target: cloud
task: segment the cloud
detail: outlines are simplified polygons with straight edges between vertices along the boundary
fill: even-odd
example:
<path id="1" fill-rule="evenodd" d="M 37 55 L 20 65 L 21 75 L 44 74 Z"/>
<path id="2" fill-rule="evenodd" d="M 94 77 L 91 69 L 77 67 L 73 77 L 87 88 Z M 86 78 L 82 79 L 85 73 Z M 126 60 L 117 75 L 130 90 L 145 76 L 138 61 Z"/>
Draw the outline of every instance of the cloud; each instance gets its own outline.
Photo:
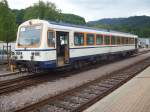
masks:
<path id="1" fill-rule="evenodd" d="M 88 21 L 90 20 L 94 20 L 104 18 L 124 17 L 125 17 L 137 15 L 150 15 L 150 1 L 148 0 L 42 0 L 45 1 L 50 1 L 55 3 L 58 8 L 62 10 L 62 12 L 67 13 L 71 13 L 82 16 L 83 17 Z M 8 0 L 10 7 L 14 9 L 15 8 L 20 9 L 28 7 L 32 5 L 34 5 L 32 4 L 39 1 L 37 0 Z"/>

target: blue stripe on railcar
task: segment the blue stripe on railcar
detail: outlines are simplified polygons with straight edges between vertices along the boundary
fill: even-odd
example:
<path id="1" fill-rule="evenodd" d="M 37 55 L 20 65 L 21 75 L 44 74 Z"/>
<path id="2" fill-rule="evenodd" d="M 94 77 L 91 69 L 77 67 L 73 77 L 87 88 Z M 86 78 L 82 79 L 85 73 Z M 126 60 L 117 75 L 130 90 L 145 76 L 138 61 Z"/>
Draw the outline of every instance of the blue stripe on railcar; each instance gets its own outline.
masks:
<path id="1" fill-rule="evenodd" d="M 134 45 L 116 45 L 118 46 L 114 45 L 110 45 L 112 46 L 99 46 L 87 47 L 83 47 L 73 48 L 69 48 L 70 50 L 75 49 L 84 49 L 97 48 L 101 48 L 110 47 L 114 47 L 127 46 L 136 46 Z M 55 49 L 17 49 L 14 51 L 53 51 L 57 49 Z"/>
<path id="2" fill-rule="evenodd" d="M 53 60 L 49 61 L 44 61 L 38 62 L 39 66 L 41 69 L 45 69 L 56 68 L 56 60 Z"/>

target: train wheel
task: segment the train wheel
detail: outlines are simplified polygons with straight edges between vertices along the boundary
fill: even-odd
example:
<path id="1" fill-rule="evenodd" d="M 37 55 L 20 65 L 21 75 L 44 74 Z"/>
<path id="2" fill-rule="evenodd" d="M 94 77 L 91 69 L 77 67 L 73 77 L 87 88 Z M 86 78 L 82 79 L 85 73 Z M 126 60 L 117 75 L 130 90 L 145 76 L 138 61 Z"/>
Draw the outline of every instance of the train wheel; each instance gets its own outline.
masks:
<path id="1" fill-rule="evenodd" d="M 79 66 L 79 68 L 81 68 L 85 65 L 82 64 L 85 64 L 81 61 L 82 62 L 78 62 Z"/>
<path id="2" fill-rule="evenodd" d="M 79 69 L 79 65 L 78 62 L 74 62 L 73 67 L 75 69 Z"/>

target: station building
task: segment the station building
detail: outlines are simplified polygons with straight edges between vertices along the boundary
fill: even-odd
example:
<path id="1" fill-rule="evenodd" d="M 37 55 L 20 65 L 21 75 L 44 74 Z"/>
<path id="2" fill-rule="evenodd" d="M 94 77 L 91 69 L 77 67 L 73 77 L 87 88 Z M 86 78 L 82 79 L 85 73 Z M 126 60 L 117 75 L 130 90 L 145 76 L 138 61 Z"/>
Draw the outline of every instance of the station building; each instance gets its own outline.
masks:
<path id="1" fill-rule="evenodd" d="M 150 46 L 150 37 L 148 38 L 139 38 L 138 41 L 139 39 L 138 44 L 141 49 L 142 48 L 149 48 Z"/>

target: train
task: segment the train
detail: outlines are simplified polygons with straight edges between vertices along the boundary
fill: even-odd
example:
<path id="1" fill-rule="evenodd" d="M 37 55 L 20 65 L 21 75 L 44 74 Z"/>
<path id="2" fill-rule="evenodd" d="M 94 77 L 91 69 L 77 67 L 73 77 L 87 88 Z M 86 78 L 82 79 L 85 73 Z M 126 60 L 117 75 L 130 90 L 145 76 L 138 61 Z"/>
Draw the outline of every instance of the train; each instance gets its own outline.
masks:
<path id="1" fill-rule="evenodd" d="M 12 57 L 12 65 L 14 65 L 18 67 L 22 67 L 30 69 L 30 71 L 37 69 L 40 70 L 49 70 L 62 67 L 69 66 L 77 67 L 81 66 L 85 62 L 89 62 L 98 61 L 104 58 L 105 58 L 113 56 L 124 56 L 131 55 L 137 52 L 138 50 L 138 36 L 133 34 L 109 30 L 95 28 L 84 26 L 70 24 L 66 23 L 49 21 L 45 20 L 36 19 L 32 19 L 27 21 L 26 21 L 19 26 L 17 36 L 14 55 Z"/>

